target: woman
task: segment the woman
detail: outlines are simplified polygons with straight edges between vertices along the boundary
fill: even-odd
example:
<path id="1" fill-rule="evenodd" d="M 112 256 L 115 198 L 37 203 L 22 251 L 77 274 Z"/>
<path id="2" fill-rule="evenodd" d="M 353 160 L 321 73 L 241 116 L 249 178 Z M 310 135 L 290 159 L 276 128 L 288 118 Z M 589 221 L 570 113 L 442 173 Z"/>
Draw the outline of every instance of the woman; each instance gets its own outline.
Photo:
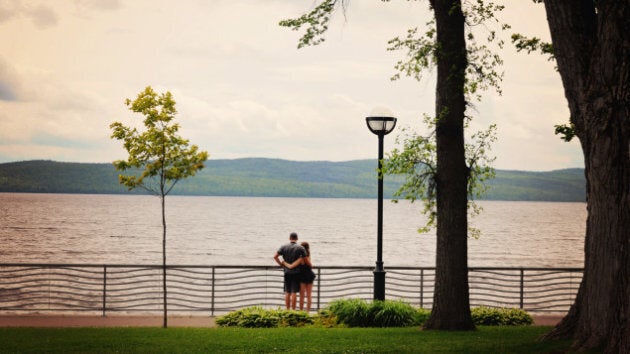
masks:
<path id="1" fill-rule="evenodd" d="M 307 241 L 300 244 L 306 249 L 306 257 L 303 257 L 290 264 L 283 261 L 282 265 L 289 269 L 292 269 L 296 267 L 300 267 L 301 280 L 300 289 L 300 310 L 304 310 L 304 299 L 306 295 L 307 302 L 306 311 L 310 312 L 312 301 L 312 294 L 313 282 L 316 276 L 313 271 L 310 254 L 310 247 Z"/>

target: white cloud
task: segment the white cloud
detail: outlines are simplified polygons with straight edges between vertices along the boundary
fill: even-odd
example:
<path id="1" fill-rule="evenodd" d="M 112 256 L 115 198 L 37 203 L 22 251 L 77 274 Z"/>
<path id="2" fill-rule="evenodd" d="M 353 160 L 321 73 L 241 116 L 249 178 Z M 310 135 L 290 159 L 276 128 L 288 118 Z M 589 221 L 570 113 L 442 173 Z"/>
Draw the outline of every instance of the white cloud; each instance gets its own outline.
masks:
<path id="1" fill-rule="evenodd" d="M 16 76 L 13 69 L 8 64 L 4 58 L 0 54 L 0 101 L 15 101 L 19 99 L 19 81 Z"/>
<path id="2" fill-rule="evenodd" d="M 27 19 L 39 29 L 44 29 L 56 25 L 58 22 L 58 16 L 51 6 L 47 2 L 27 1 L 13 0 L 0 3 L 0 24 L 7 21 L 16 20 L 23 18 Z"/>
<path id="3" fill-rule="evenodd" d="M 59 0 L 53 8 L 47 1 L 0 2 L 0 45 L 0 98 L 0 161 L 45 158 L 92 162 L 104 162 L 124 157 L 122 146 L 110 139 L 109 123 L 116 121 L 138 125 L 142 120 L 124 107 L 124 98 L 134 98 L 147 84 L 159 91 L 171 90 L 177 103 L 182 135 L 209 152 L 213 158 L 276 157 L 297 160 L 345 160 L 376 157 L 376 139 L 366 128 L 364 118 L 374 106 L 387 106 L 398 115 L 400 125 L 424 129 L 420 124 L 423 113 L 433 114 L 435 75 L 427 74 L 421 83 L 407 78 L 391 83 L 394 63 L 405 53 L 386 52 L 387 40 L 405 33 L 407 28 L 424 25 L 428 18 L 426 2 L 351 2 L 346 19 L 340 12 L 331 24 L 325 44 L 312 48 L 296 49 L 299 33 L 277 26 L 281 19 L 297 16 L 314 4 L 310 1 L 171 1 Z M 562 143 L 553 133 L 553 125 L 564 123 L 568 116 L 560 80 L 551 63 L 536 55 L 517 54 L 507 50 L 503 97 L 489 96 L 476 106 L 478 116 L 473 125 L 478 129 L 495 122 L 499 125 L 499 140 L 495 147 L 497 167 L 536 170 L 581 166 L 579 146 Z M 544 14 L 539 5 L 509 2 L 506 15 L 516 31 L 547 37 Z M 397 131 L 386 138 L 386 148 L 392 148 Z"/>
<path id="4" fill-rule="evenodd" d="M 58 21 L 57 15 L 52 8 L 43 4 L 38 4 L 40 5 L 28 6 L 25 9 L 25 14 L 31 19 L 35 26 L 41 29 L 56 25 Z"/>
<path id="5" fill-rule="evenodd" d="M 89 11 L 96 10 L 117 10 L 121 8 L 121 4 L 120 0 L 75 0 L 76 8 Z"/>

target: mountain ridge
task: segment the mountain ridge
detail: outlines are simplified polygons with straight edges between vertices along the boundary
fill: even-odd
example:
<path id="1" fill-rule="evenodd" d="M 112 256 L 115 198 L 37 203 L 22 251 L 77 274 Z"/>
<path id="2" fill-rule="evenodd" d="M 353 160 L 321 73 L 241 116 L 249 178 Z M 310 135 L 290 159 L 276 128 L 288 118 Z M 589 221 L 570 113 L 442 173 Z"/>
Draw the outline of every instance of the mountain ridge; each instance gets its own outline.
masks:
<path id="1" fill-rule="evenodd" d="M 179 195 L 278 197 L 355 198 L 376 198 L 376 160 L 322 161 L 298 161 L 268 158 L 208 159 L 205 167 L 196 176 L 180 181 L 171 194 Z M 0 192 L 62 193 L 107 194 L 147 194 L 142 189 L 129 191 L 118 183 L 118 172 L 111 163 L 91 163 L 59 162 L 47 160 L 31 160 L 0 164 Z M 488 182 L 489 191 L 483 200 L 515 200 L 581 202 L 585 201 L 585 181 L 583 169 L 573 168 L 542 172 L 510 170 L 497 170 L 496 178 Z M 384 181 L 384 194 L 389 200 L 402 181 L 401 176 L 387 176 Z"/>

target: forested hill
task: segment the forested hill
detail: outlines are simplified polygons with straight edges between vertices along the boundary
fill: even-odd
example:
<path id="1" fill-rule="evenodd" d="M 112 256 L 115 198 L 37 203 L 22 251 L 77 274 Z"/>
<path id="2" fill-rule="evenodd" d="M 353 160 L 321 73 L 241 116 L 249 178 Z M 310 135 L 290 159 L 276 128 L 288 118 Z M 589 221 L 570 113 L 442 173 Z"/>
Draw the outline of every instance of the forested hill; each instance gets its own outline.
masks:
<path id="1" fill-rule="evenodd" d="M 258 158 L 246 158 L 230 160 L 208 160 L 205 168 L 194 177 L 180 181 L 171 194 L 188 195 L 236 196 L 376 198 L 376 160 L 358 160 L 342 162 L 311 161 L 305 162 Z M 112 164 L 93 164 L 44 161 L 27 161 L 0 164 L 0 192 L 69 193 L 104 194 L 147 193 L 141 190 L 130 192 L 118 183 L 118 173 Z M 490 182 L 490 189 L 485 199 L 498 200 L 569 201 L 585 201 L 585 182 L 583 169 L 567 169 L 548 172 L 498 171 L 495 179 Z M 385 197 L 390 198 L 402 179 L 385 176 Z"/>

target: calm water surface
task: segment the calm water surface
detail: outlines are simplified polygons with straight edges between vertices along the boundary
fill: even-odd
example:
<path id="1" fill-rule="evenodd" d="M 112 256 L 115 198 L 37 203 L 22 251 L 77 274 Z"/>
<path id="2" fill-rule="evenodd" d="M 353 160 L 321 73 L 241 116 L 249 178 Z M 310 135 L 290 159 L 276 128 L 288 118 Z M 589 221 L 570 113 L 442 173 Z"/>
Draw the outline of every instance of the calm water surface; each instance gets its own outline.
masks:
<path id="1" fill-rule="evenodd" d="M 272 257 L 278 247 L 287 240 L 291 230 L 299 233 L 300 239 L 310 241 L 314 264 L 335 266 L 373 266 L 376 258 L 376 200 L 362 199 L 317 199 L 295 198 L 197 197 L 171 196 L 167 198 L 167 260 L 169 264 L 194 265 L 274 265 Z M 150 196 L 107 195 L 27 194 L 0 193 L 0 263 L 34 263 L 161 264 L 162 229 L 159 198 Z M 483 213 L 472 220 L 473 225 L 483 231 L 480 239 L 469 239 L 469 266 L 548 267 L 582 267 L 586 211 L 586 203 L 570 203 L 482 201 Z M 422 224 L 421 205 L 402 202 L 395 204 L 385 201 L 384 206 L 384 232 L 383 259 L 386 266 L 433 266 L 435 255 L 435 234 L 418 234 L 416 230 Z"/>

